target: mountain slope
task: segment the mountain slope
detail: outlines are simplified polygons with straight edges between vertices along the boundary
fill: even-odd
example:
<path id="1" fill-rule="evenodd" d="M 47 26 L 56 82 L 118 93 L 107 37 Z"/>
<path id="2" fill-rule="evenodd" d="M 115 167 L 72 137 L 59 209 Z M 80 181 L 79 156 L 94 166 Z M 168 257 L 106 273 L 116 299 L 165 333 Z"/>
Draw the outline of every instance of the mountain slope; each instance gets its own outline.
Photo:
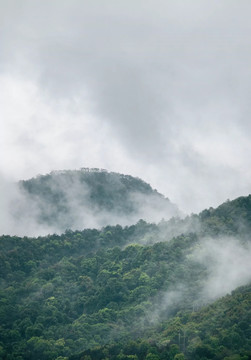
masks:
<path id="1" fill-rule="evenodd" d="M 106 229 L 104 235 L 94 230 L 88 233 L 68 233 L 64 238 L 57 236 L 37 239 L 1 238 L 1 246 L 4 250 L 1 255 L 1 319 L 0 336 L 5 352 L 27 359 L 34 359 L 39 354 L 47 359 L 54 359 L 55 354 L 66 356 L 84 349 L 109 342 L 116 338 L 129 338 L 133 325 L 140 333 L 142 324 L 150 326 L 152 321 L 149 316 L 160 304 L 164 311 L 166 306 L 163 302 L 167 291 L 172 291 L 185 275 L 187 280 L 191 285 L 186 297 L 186 301 L 171 302 L 169 312 L 175 313 L 178 309 L 188 306 L 199 289 L 197 282 L 201 278 L 203 268 L 199 265 L 193 266 L 191 261 L 186 260 L 186 253 L 190 252 L 195 238 L 181 238 L 169 243 L 158 243 L 153 246 L 130 245 L 124 249 L 117 247 L 109 249 L 100 249 L 93 253 L 92 242 L 115 236 L 125 241 L 137 230 L 140 237 L 140 225 L 138 229 Z M 61 340 L 65 343 L 63 349 L 57 346 Z M 156 313 L 156 320 L 161 315 Z M 51 353 L 46 355 L 46 351 Z"/>
<path id="2" fill-rule="evenodd" d="M 55 232 L 59 233 L 69 229 L 82 229 L 88 227 L 94 227 L 98 228 L 107 225 L 124 225 L 136 223 L 141 218 L 145 220 L 159 222 L 163 217 L 167 219 L 173 216 L 177 216 L 179 212 L 176 206 L 146 183 L 142 180 L 128 175 L 124 175 L 97 169 L 85 169 L 76 171 L 63 171 L 53 172 L 47 175 L 41 176 L 28 180 L 19 182 L 19 186 L 22 196 L 18 204 L 15 203 L 15 218 L 20 224 L 25 223 L 32 228 L 32 226 L 47 230 L 47 232 Z"/>
<path id="3" fill-rule="evenodd" d="M 163 220 L 159 225 L 161 228 L 166 240 L 184 233 L 194 232 L 202 237 L 207 236 L 217 237 L 228 236 L 232 236 L 241 238 L 250 239 L 251 227 L 251 195 L 247 196 L 243 196 L 230 201 L 228 200 L 216 208 L 211 208 L 203 210 L 200 214 L 193 214 L 182 219 L 178 217 L 167 220 Z"/>
<path id="4" fill-rule="evenodd" d="M 166 359 L 173 360 L 204 360 L 208 359 L 215 360 L 251 360 L 251 285 L 239 288 L 230 294 L 220 299 L 211 305 L 197 311 L 189 312 L 180 312 L 170 320 L 162 323 L 152 329 L 147 331 L 145 338 L 107 345 L 103 347 L 88 350 L 78 355 L 72 356 L 69 360 L 78 360 L 82 359 L 95 360 L 103 359 L 107 358 L 113 360 L 130 360 L 128 359 L 141 360 L 147 359 L 156 360 Z"/>
<path id="5" fill-rule="evenodd" d="M 215 316 L 220 317 L 220 310 L 214 315 L 210 309 L 203 313 L 203 306 L 211 302 L 220 294 L 217 289 L 224 289 L 225 293 L 231 291 L 237 286 L 246 284 L 251 280 L 250 257 L 251 253 L 250 240 L 243 231 L 243 227 L 233 226 L 230 216 L 232 213 L 239 223 L 245 221 L 245 230 L 250 226 L 250 206 L 242 206 L 249 203 L 249 197 L 225 203 L 219 209 L 211 209 L 206 217 L 202 213 L 183 220 L 175 219 L 158 224 L 149 224 L 141 220 L 135 225 L 123 227 L 119 226 L 107 226 L 100 230 L 68 231 L 60 236 L 56 234 L 44 237 L 33 238 L 4 236 L 0 237 L 0 271 L 1 275 L 0 290 L 0 354 L 4 360 L 11 358 L 22 360 L 39 359 L 61 359 L 88 349 L 82 356 L 104 359 L 104 353 L 101 347 L 99 358 L 93 349 L 98 346 L 116 342 L 122 342 L 117 349 L 112 348 L 116 359 L 150 358 L 154 354 L 160 358 L 174 359 L 207 359 L 212 355 L 215 360 L 234 355 L 238 350 L 236 342 L 233 349 L 228 343 L 236 323 L 235 333 L 241 334 L 238 329 L 238 316 L 225 323 L 218 338 L 217 330 L 209 320 Z M 234 298 L 230 315 L 240 313 L 242 318 L 248 317 L 246 299 L 238 303 Z M 129 351 L 132 346 L 130 338 L 144 338 L 140 348 L 145 357 Z M 244 350 L 242 360 L 247 360 L 246 354 L 249 350 L 248 335 L 245 324 L 240 324 L 245 332 L 245 342 L 240 343 L 239 348 Z M 179 336 L 185 338 L 185 351 L 180 344 Z M 212 239 L 212 219 L 217 235 Z M 175 231 L 183 233 L 170 239 L 170 234 Z M 143 348 L 147 348 L 150 355 L 144 353 Z M 231 237 L 227 236 L 231 229 Z M 247 296 L 251 296 L 248 289 Z M 162 323 L 167 318 L 167 323 Z"/>

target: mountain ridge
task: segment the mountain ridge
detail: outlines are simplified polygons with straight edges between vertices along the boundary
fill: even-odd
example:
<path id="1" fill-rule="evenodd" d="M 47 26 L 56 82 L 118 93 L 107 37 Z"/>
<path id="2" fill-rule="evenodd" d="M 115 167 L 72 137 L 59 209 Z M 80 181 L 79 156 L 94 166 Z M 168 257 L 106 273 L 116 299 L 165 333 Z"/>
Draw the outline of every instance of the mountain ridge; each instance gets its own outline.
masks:
<path id="1" fill-rule="evenodd" d="M 48 230 L 61 233 L 67 229 L 82 229 L 88 227 L 94 227 L 99 228 L 106 225 L 127 225 L 135 223 L 141 218 L 147 221 L 156 222 L 160 221 L 162 217 L 169 218 L 173 216 L 178 216 L 180 212 L 177 207 L 161 194 L 157 190 L 153 190 L 151 186 L 140 178 L 99 169 L 83 168 L 79 170 L 72 170 L 54 171 L 46 175 L 40 175 L 34 178 L 27 180 L 19 181 L 19 189 L 21 194 L 19 203 L 15 205 L 15 218 L 17 222 L 23 222 L 25 217 L 31 220 L 41 228 L 43 226 L 48 228 Z"/>
<path id="2" fill-rule="evenodd" d="M 149 223 L 141 219 L 132 225 L 107 225 L 97 229 L 68 230 L 61 234 L 33 237 L 22 237 L 6 235 L 0 237 L 0 359 L 37 360 L 66 360 L 70 359 L 99 360 L 208 360 L 251 360 L 250 328 L 247 321 L 250 317 L 250 281 L 251 267 L 250 263 L 251 249 L 250 235 L 251 227 L 251 195 L 225 202 L 215 209 L 211 208 L 184 218 L 173 218 L 155 223 Z"/>

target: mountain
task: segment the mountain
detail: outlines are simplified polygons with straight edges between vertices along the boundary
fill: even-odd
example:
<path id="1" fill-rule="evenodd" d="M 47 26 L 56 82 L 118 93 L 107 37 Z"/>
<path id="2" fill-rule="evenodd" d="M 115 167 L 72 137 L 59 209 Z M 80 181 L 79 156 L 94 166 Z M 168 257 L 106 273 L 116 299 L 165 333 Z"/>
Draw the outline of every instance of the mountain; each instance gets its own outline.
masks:
<path id="1" fill-rule="evenodd" d="M 25 360 L 36 359 L 61 360 L 71 359 L 158 360 L 162 359 L 177 360 L 187 359 L 240 360 L 251 360 L 250 312 L 251 250 L 250 236 L 251 216 L 251 196 L 225 202 L 217 208 L 204 210 L 199 214 L 181 219 L 175 218 L 155 224 L 148 223 L 142 220 L 131 226 L 106 226 L 100 229 L 68 230 L 60 236 L 56 234 L 34 238 L 11 236 L 0 236 L 0 319 L 0 358 Z"/>
<path id="2" fill-rule="evenodd" d="M 12 211 L 15 215 L 15 221 L 19 223 L 21 228 L 24 223 L 31 228 L 46 229 L 47 233 L 52 232 L 60 233 L 68 229 L 99 228 L 106 225 L 126 225 L 135 223 L 141 218 L 147 221 L 159 222 L 163 218 L 167 219 L 180 213 L 176 206 L 146 183 L 142 180 L 128 175 L 124 175 L 99 169 L 92 169 L 84 168 L 80 170 L 70 171 L 59 171 L 53 172 L 47 175 L 41 175 L 29 180 L 19 182 L 19 188 L 21 195 L 18 202 L 16 200 Z"/>
<path id="3" fill-rule="evenodd" d="M 147 331 L 145 338 L 139 338 L 135 341 L 131 340 L 123 342 L 110 344 L 105 346 L 87 350 L 79 355 L 74 355 L 69 358 L 71 360 L 78 360 L 83 359 L 96 360 L 108 358 L 114 360 L 120 359 L 127 360 L 132 359 L 137 360 L 155 360 L 166 359 L 183 360 L 187 359 L 200 360 L 213 359 L 236 360 L 249 360 L 251 357 L 251 332 L 250 328 L 251 320 L 251 284 L 237 289 L 230 294 L 199 310 L 191 312 L 180 312 L 174 317 Z"/>

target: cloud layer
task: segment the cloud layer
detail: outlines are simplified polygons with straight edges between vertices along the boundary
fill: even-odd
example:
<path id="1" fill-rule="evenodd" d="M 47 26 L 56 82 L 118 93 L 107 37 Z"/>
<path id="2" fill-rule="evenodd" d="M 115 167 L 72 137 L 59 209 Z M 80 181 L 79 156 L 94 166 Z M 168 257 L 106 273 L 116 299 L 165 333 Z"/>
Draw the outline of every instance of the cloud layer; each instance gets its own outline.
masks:
<path id="1" fill-rule="evenodd" d="M 0 165 L 3 176 L 15 179 L 26 178 L 55 169 L 79 168 L 84 166 L 105 168 L 142 177 L 187 212 L 197 211 L 236 196 L 248 194 L 250 190 L 250 101 L 250 45 L 251 33 L 249 17 L 251 6 L 249 1 L 195 1 L 187 3 L 179 1 L 110 1 L 105 3 L 100 1 L 23 1 L 11 0 L 7 2 L 0 2 L 1 14 L 0 95 L 0 150 L 2 154 Z"/>
<path id="2" fill-rule="evenodd" d="M 251 252 L 251 243 L 242 244 L 238 239 L 232 238 L 223 238 L 215 240 L 211 238 L 203 241 L 198 249 L 194 253 L 193 255 L 198 262 L 207 267 L 208 277 L 205 282 L 203 289 L 202 295 L 205 301 L 210 300 L 214 300 L 219 297 L 225 295 L 240 286 L 248 284 L 251 280 L 251 266 L 250 262 Z"/>

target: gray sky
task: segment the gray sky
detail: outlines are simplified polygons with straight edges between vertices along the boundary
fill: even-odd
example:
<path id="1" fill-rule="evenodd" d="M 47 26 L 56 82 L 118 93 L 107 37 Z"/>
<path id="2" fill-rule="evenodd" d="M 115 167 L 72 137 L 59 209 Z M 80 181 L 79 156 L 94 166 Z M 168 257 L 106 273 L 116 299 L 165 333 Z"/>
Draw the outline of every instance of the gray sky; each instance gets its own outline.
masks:
<path id="1" fill-rule="evenodd" d="M 215 206 L 227 199 L 249 194 L 251 187 L 251 123 L 250 119 L 251 69 L 251 2 L 247 0 L 171 0 L 49 0 L 0 0 L 0 171 L 4 181 L 24 179 L 56 169 L 74 169 L 82 167 L 100 167 L 141 177 L 187 212 L 196 212 L 210 206 Z"/>

